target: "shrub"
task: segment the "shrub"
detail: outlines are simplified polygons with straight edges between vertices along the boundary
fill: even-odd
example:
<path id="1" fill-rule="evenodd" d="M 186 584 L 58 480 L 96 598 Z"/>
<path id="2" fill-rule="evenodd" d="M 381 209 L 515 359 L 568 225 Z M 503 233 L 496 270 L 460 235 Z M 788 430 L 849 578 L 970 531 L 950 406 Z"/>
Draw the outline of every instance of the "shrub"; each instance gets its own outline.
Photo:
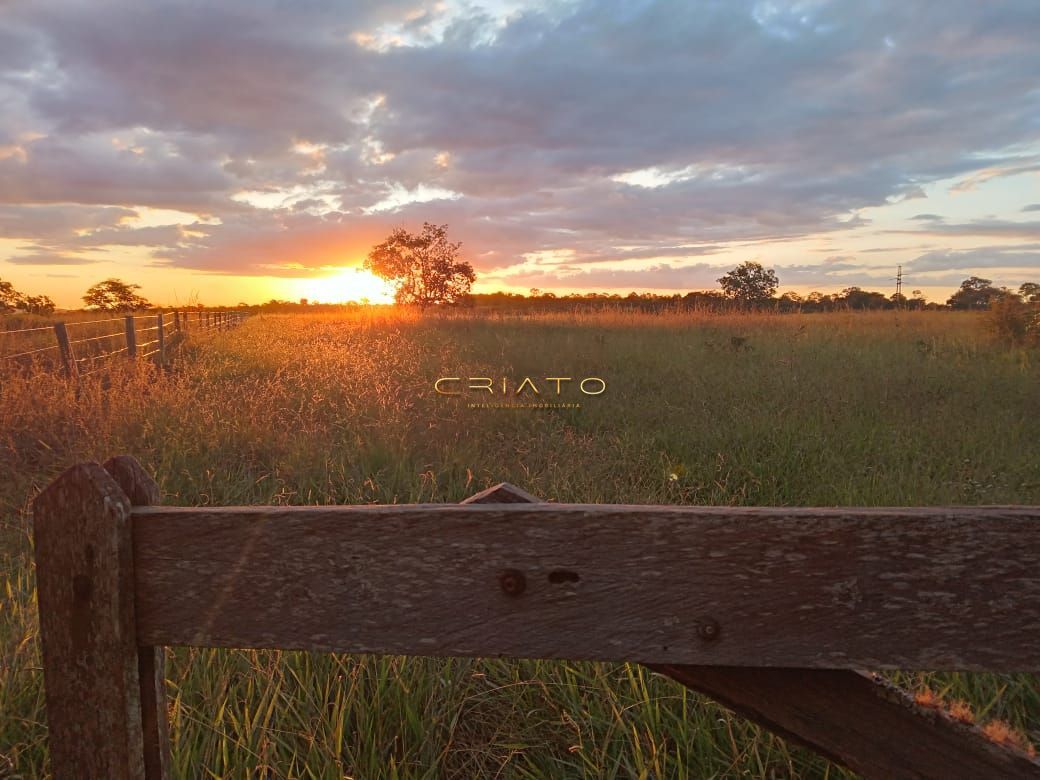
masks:
<path id="1" fill-rule="evenodd" d="M 1037 317 L 1040 312 L 1035 306 L 1022 302 L 1016 295 L 1006 294 L 994 299 L 986 315 L 987 326 L 997 339 L 1010 346 L 1021 346 L 1030 341 L 1036 343 L 1040 334 L 1040 322 Z"/>

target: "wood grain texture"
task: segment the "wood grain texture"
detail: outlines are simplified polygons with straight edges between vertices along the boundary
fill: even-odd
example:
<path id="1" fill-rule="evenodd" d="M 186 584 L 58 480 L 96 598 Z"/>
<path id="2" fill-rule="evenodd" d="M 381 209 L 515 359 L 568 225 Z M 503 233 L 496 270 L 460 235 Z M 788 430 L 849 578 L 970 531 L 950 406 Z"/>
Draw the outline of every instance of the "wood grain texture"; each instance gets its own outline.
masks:
<path id="1" fill-rule="evenodd" d="M 133 509 L 139 637 L 146 644 L 293 648 L 330 651 L 472 656 L 511 656 L 763 667 L 1036 670 L 1040 665 L 1036 626 L 1040 620 L 1040 509 L 1004 507 L 929 509 L 793 509 L 472 504 L 357 507 L 187 509 L 147 507 Z M 518 596 L 505 592 L 500 578 L 506 572 L 521 572 L 527 585 Z"/>
<path id="2" fill-rule="evenodd" d="M 919 707 L 905 692 L 870 674 L 839 670 L 768 669 L 655 665 L 650 667 L 708 696 L 781 736 L 801 743 L 868 778 L 891 780 L 916 780 L 929 777 L 938 780 L 978 780 L 982 778 L 1040 778 L 1040 764 L 1018 749 L 992 743 L 975 726 L 959 723 L 940 710 Z"/>
<path id="3" fill-rule="evenodd" d="M 806 746 L 837 763 L 854 769 L 867 778 L 912 778 L 935 777 L 950 780 L 974 780 L 981 777 L 1040 778 L 1040 766 L 1023 753 L 991 743 L 978 728 L 958 723 L 942 712 L 917 705 L 905 692 L 875 676 L 849 670 L 775 669 L 749 669 L 745 667 L 651 666 L 654 670 L 712 698 L 771 731 Z M 483 503 L 541 503 L 540 499 L 509 484 L 502 483 L 473 497 Z"/>
<path id="4" fill-rule="evenodd" d="M 169 738 L 168 712 L 165 681 L 165 651 L 163 647 L 138 646 L 138 673 L 140 688 L 145 776 L 149 780 L 163 780 L 171 776 L 171 750 Z M 123 455 L 111 458 L 103 464 L 104 469 L 109 473 L 129 500 L 132 506 L 158 505 L 161 501 L 161 494 L 157 484 L 136 459 L 130 456 Z"/>
<path id="5" fill-rule="evenodd" d="M 134 621 L 134 587 L 130 524 L 130 503 L 110 475 L 97 462 L 72 466 L 35 499 L 33 524 L 42 651 L 52 773 L 55 778 L 144 778 L 142 720 Z"/>
<path id="6" fill-rule="evenodd" d="M 463 505 L 478 503 L 492 504 L 535 503 L 544 503 L 543 500 L 509 483 L 502 482 L 477 493 L 459 502 Z"/>

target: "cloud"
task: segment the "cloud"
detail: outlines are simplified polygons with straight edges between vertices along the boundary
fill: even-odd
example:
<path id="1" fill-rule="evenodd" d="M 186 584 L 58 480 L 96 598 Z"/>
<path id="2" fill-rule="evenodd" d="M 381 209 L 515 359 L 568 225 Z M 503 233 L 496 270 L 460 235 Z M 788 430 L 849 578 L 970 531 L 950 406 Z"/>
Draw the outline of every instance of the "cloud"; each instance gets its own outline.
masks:
<path id="1" fill-rule="evenodd" d="M 98 262 L 99 258 L 40 251 L 26 254 L 19 254 L 6 258 L 6 262 L 16 265 L 48 266 L 53 265 L 86 265 Z"/>
<path id="2" fill-rule="evenodd" d="M 993 219 L 958 223 L 930 224 L 918 230 L 893 230 L 887 232 L 898 233 L 905 233 L 941 236 L 996 237 L 1011 238 L 1031 240 L 1040 240 L 1040 221 L 1016 221 Z"/>
<path id="3" fill-rule="evenodd" d="M 31 240 L 43 247 L 40 263 L 88 248 L 141 247 L 152 263 L 205 271 L 297 274 L 355 261 L 394 226 L 418 227 L 423 220 L 449 224 L 479 271 L 531 275 L 529 256 L 539 256 L 547 274 L 562 249 L 587 284 L 693 285 L 701 276 L 691 258 L 713 255 L 742 242 L 782 242 L 872 228 L 862 211 L 924 196 L 926 184 L 955 178 L 964 191 L 1040 170 L 1035 73 L 1040 72 L 1040 6 L 1030 0 L 993 4 L 954 0 L 939 14 L 926 4 L 813 2 L 782 6 L 746 0 L 696 5 L 622 0 L 548 2 L 495 11 L 463 4 L 408 1 L 339 3 L 305 0 L 289 7 L 275 0 L 242 0 L 205 7 L 177 2 L 51 0 L 7 5 L 0 39 L 0 97 L 9 108 L 0 117 L 0 236 Z M 912 216 L 926 236 L 1034 240 L 1040 224 L 999 219 L 954 222 L 938 212 Z M 123 219 L 138 207 L 169 208 L 215 217 L 209 225 L 136 227 Z M 791 270 L 797 278 L 828 279 L 841 268 L 834 261 L 825 268 Z M 927 263 L 964 262 L 962 255 L 941 252 Z"/>
<path id="4" fill-rule="evenodd" d="M 1040 243 L 1011 248 L 1003 246 L 980 247 L 967 250 L 945 250 L 928 252 L 917 257 L 905 266 L 905 272 L 912 273 L 958 270 L 970 272 L 982 269 L 1024 269 L 1040 275 Z"/>

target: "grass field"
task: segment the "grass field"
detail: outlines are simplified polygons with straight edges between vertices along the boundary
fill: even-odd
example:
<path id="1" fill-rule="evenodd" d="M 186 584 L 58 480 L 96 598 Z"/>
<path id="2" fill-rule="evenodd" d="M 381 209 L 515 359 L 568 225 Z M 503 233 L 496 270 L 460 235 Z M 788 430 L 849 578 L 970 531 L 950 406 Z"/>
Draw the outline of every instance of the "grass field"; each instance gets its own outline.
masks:
<path id="1" fill-rule="evenodd" d="M 263 316 L 236 330 L 189 342 L 171 374 L 117 368 L 111 382 L 88 381 L 74 388 L 52 374 L 8 379 L 0 390 L 0 572 L 0 774 L 44 775 L 46 734 L 36 628 L 28 507 L 34 493 L 71 463 L 131 452 L 158 478 L 166 503 L 184 505 L 454 502 L 503 479 L 554 501 L 745 505 L 908 505 L 1040 503 L 1040 353 L 994 346 L 978 316 L 945 312 L 806 315 L 587 314 L 418 316 L 379 309 L 340 316 Z M 178 649 L 168 667 L 175 768 L 178 777 L 524 777 L 842 777 L 846 774 L 639 667 L 581 663 L 441 660 Z M 464 399 L 434 394 L 433 381 L 439 376 L 542 377 L 603 377 L 608 390 L 573 409 L 469 409 Z M 999 717 L 1036 738 L 1040 728 L 1040 689 L 1031 675 L 904 675 L 903 682 L 969 702 L 980 722 Z"/>

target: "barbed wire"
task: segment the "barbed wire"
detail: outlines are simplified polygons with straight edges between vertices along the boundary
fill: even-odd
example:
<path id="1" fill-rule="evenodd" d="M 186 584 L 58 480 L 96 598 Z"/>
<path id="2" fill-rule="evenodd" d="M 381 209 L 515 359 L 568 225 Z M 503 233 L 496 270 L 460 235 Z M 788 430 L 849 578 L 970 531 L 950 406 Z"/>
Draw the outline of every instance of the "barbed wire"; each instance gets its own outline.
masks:
<path id="1" fill-rule="evenodd" d="M 97 324 L 110 322 L 123 321 L 125 317 L 119 317 L 115 318 L 89 321 L 71 321 L 65 323 L 67 327 L 80 326 L 80 325 Z"/>
<path id="2" fill-rule="evenodd" d="M 13 359 L 40 353 L 53 349 L 57 349 L 58 345 L 56 344 L 40 348 L 13 354 L 0 356 L 0 359 Z"/>
<path id="3" fill-rule="evenodd" d="M 54 326 L 41 326 L 43 327 L 22 328 L 24 329 L 6 330 L 0 331 L 0 335 L 16 334 L 21 333 L 35 332 L 47 330 L 52 330 Z"/>
<path id="4" fill-rule="evenodd" d="M 98 336 L 82 338 L 84 339 L 73 340 L 68 343 L 73 345 L 106 339 L 125 336 L 122 332 L 115 333 Z"/>

